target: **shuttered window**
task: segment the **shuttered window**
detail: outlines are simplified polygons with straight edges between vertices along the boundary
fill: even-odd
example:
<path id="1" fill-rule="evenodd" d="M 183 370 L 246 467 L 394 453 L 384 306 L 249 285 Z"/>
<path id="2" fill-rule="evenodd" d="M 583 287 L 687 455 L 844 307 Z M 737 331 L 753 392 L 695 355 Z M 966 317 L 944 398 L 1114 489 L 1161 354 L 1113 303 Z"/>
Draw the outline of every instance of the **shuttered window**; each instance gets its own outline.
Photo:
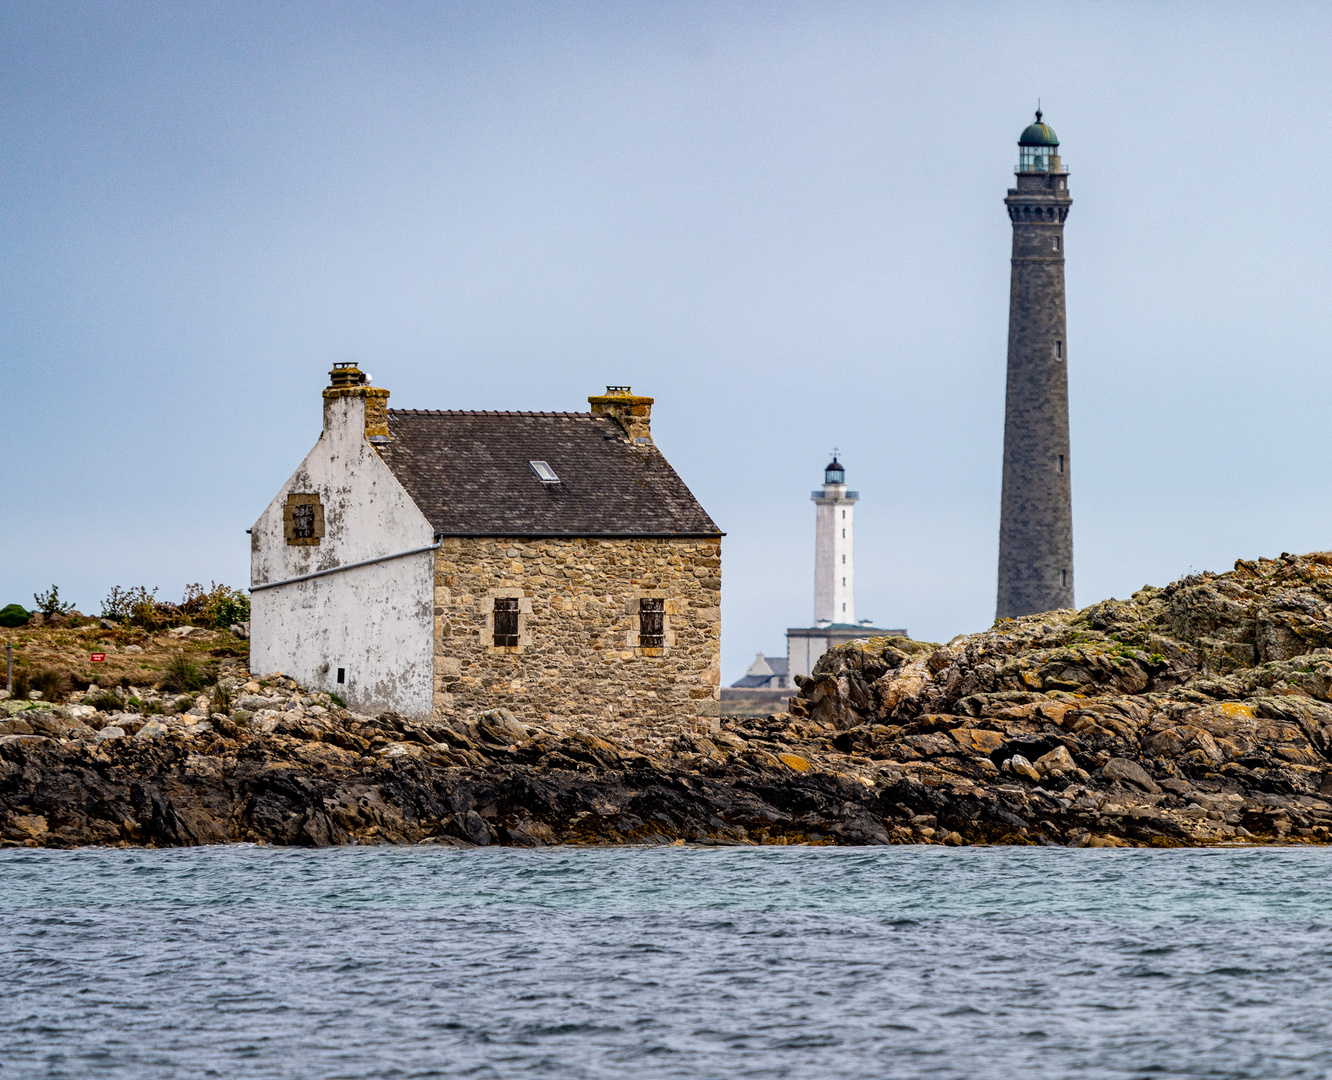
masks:
<path id="1" fill-rule="evenodd" d="M 639 615 L 640 621 L 639 642 L 641 648 L 664 648 L 664 601 L 659 598 L 641 598 L 639 602 Z"/>
<path id="2" fill-rule="evenodd" d="M 518 606 L 519 602 L 517 598 L 496 598 L 494 602 L 494 646 L 499 647 L 510 647 L 518 645 Z"/>
<path id="3" fill-rule="evenodd" d="M 292 506 L 292 528 L 293 536 L 300 538 L 310 538 L 314 537 L 315 513 L 315 506 L 308 504 Z"/>

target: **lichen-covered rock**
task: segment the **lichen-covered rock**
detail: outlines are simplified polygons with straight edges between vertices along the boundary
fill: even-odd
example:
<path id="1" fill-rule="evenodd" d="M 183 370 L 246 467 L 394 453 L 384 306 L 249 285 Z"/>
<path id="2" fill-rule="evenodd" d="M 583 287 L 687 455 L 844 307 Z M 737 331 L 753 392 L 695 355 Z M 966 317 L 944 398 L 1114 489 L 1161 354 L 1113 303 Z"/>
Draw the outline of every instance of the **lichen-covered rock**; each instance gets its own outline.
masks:
<path id="1" fill-rule="evenodd" d="M 1158 823 L 1163 840 L 1247 836 L 1254 821 L 1270 833 L 1279 820 L 1255 816 L 1253 804 L 1276 798 L 1295 814 L 1285 832 L 1326 841 L 1332 816 L 1322 797 L 1332 785 L 1332 552 L 1237 562 L 1230 573 L 1193 575 L 1162 589 L 1146 587 L 1127 600 L 997 622 L 991 630 L 937 646 L 885 638 L 852 643 L 825 653 L 791 705 L 793 715 L 830 722 L 847 733 L 838 739 L 884 761 L 927 761 L 951 782 L 984 779 L 981 757 L 1031 782 L 1085 776 L 1094 784 L 1157 797 L 1159 810 L 1136 817 Z M 1192 812 L 1204 795 L 1237 799 L 1226 811 Z M 921 733 L 949 726 L 962 756 Z M 866 671 L 883 671 L 872 681 L 861 676 Z M 1182 788 L 1162 791 L 1167 779 Z"/>
<path id="2" fill-rule="evenodd" d="M 616 725 L 557 723 L 501 708 L 420 721 L 392 713 L 365 717 L 278 674 L 254 676 L 229 659 L 213 689 L 183 697 L 132 685 L 90 693 L 81 705 L 6 702 L 0 722 L 0 846 L 175 845 L 237 841 L 313 845 L 345 843 L 551 844 L 568 843 L 1062 844 L 1075 847 L 1329 841 L 1332 822 L 1332 554 L 1238 563 L 1231 574 L 1205 574 L 1084 609 L 1010 620 L 942 645 L 889 637 L 848 644 L 824 656 L 785 715 L 723 718 L 718 731 L 676 733 L 658 744 L 625 738 Z"/>

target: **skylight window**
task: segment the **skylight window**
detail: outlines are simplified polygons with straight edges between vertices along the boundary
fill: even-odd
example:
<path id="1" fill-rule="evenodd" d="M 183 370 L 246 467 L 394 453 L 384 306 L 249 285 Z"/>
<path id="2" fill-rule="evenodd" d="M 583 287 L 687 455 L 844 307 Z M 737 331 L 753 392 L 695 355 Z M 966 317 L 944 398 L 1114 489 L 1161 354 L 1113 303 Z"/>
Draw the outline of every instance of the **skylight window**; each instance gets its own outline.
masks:
<path id="1" fill-rule="evenodd" d="M 552 484 L 560 482 L 559 478 L 546 461 L 530 461 L 529 465 L 534 472 L 543 484 Z"/>

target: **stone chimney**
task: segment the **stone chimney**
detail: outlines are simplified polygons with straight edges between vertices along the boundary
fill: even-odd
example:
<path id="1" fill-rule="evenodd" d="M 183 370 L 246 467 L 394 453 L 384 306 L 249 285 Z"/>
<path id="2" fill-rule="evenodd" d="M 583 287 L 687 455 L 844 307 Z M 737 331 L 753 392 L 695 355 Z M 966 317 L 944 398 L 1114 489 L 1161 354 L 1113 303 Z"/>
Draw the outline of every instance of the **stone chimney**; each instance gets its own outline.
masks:
<path id="1" fill-rule="evenodd" d="M 641 444 L 651 444 L 650 421 L 653 398 L 633 395 L 629 386 L 607 386 L 605 395 L 589 397 L 592 413 L 611 416 L 618 422 L 633 442 Z"/>
<path id="2" fill-rule="evenodd" d="M 361 372 L 356 363 L 335 363 L 330 374 L 330 385 L 323 391 L 325 431 L 329 429 L 339 406 L 352 406 L 352 412 L 359 411 L 363 414 L 364 434 L 371 443 L 380 444 L 387 443 L 391 439 L 387 423 L 387 401 L 391 393 L 387 389 L 368 386 L 368 374 Z"/>

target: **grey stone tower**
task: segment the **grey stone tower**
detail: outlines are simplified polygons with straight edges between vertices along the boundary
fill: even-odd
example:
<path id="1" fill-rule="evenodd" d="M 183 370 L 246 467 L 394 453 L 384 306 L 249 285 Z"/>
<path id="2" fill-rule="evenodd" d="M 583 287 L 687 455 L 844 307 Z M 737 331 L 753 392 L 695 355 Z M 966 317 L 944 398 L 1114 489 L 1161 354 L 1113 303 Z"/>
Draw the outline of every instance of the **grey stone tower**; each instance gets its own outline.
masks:
<path id="1" fill-rule="evenodd" d="M 1067 173 L 1060 160 L 1058 139 L 1037 110 L 1036 121 L 1022 132 L 1016 183 L 1005 199 L 1013 230 L 1002 498 L 998 579 L 997 617 L 1004 618 L 1074 606 L 1074 595 L 1064 268 L 1064 223 L 1071 205 Z"/>

